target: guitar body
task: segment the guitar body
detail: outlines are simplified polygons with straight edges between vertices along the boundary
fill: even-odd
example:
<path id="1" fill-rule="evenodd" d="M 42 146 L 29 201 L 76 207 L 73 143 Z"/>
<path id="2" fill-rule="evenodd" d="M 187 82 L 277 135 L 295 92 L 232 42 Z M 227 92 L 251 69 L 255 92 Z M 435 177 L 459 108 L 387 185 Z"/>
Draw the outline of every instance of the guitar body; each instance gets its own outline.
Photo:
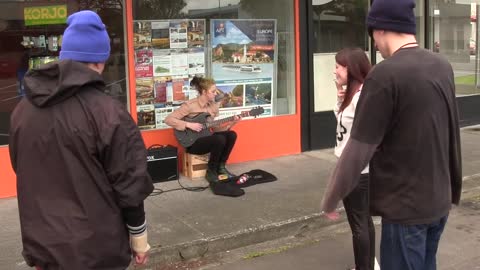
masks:
<path id="1" fill-rule="evenodd" d="M 179 143 L 184 147 L 190 147 L 198 138 L 209 136 L 213 134 L 209 128 L 205 128 L 198 132 L 188 129 L 183 130 L 185 131 L 174 130 L 174 134 Z M 190 117 L 186 117 L 182 120 L 189 122 L 204 124 L 207 122 L 207 118 L 211 115 L 207 113 L 202 113 L 200 114 L 199 114 L 194 117 L 188 118 Z"/>
<path id="2" fill-rule="evenodd" d="M 227 122 L 234 121 L 236 116 L 227 117 L 223 119 L 207 122 L 208 117 L 211 115 L 207 113 L 201 113 L 193 117 L 185 117 L 183 120 L 187 122 L 199 123 L 203 125 L 203 129 L 199 132 L 194 131 L 189 129 L 185 129 L 184 131 L 174 130 L 174 134 L 179 144 L 186 148 L 194 144 L 195 141 L 200 138 L 212 135 L 213 133 L 211 130 L 212 127 L 220 125 Z M 244 117 L 249 117 L 247 116 L 255 117 L 264 113 L 264 109 L 262 107 L 258 106 L 242 113 L 237 116 Z"/>

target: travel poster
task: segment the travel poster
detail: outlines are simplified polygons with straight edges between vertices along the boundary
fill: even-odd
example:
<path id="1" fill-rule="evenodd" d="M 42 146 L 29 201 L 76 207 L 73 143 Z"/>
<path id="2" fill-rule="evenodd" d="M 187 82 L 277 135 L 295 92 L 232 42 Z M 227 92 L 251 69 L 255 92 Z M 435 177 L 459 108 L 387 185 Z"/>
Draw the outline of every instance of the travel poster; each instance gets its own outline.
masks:
<path id="1" fill-rule="evenodd" d="M 215 19 L 211 21 L 212 65 L 212 75 L 217 81 L 228 80 L 238 80 L 261 79 L 269 78 L 273 80 L 274 73 L 276 20 L 231 20 Z"/>

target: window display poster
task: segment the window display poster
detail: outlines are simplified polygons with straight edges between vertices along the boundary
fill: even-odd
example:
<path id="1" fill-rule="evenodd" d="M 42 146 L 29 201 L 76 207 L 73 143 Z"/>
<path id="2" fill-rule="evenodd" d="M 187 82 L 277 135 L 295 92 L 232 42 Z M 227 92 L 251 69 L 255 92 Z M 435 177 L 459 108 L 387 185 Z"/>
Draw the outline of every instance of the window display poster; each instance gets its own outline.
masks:
<path id="1" fill-rule="evenodd" d="M 204 47 L 205 45 L 205 20 L 199 19 L 201 20 L 188 20 L 188 26 L 187 30 L 188 34 L 188 46 L 189 48 L 200 47 Z"/>
<path id="2" fill-rule="evenodd" d="M 153 54 L 152 50 L 148 49 L 141 49 L 136 51 L 135 52 L 135 72 L 136 78 L 152 77 L 153 75 Z"/>
<path id="3" fill-rule="evenodd" d="M 136 81 L 136 93 L 137 105 L 152 104 L 154 103 L 153 78 L 137 78 Z"/>
<path id="4" fill-rule="evenodd" d="M 155 119 L 155 108 L 153 104 L 151 105 L 137 105 L 137 118 L 138 122 L 137 124 L 140 129 L 150 129 L 155 128 L 156 124 Z"/>
<path id="5" fill-rule="evenodd" d="M 167 81 L 161 80 L 155 80 L 154 87 L 155 99 L 155 103 L 162 103 L 162 104 L 167 102 Z"/>
<path id="6" fill-rule="evenodd" d="M 238 115 L 244 112 L 248 112 L 253 109 L 257 107 L 256 105 L 256 107 L 240 108 L 238 108 L 220 109 L 219 114 L 215 119 L 216 120 L 237 115 Z M 270 105 L 267 105 L 263 106 L 259 106 L 264 109 L 264 113 L 255 117 L 245 117 L 242 119 L 248 119 L 273 116 L 272 115 L 272 106 Z"/>
<path id="7" fill-rule="evenodd" d="M 197 96 L 197 92 L 190 88 L 190 82 L 193 76 L 205 76 L 205 61 L 206 57 L 205 46 L 205 32 L 206 23 L 205 19 L 196 19 L 192 20 L 182 19 L 173 20 L 150 20 L 134 21 L 134 46 L 136 89 L 138 124 L 141 129 L 167 128 L 163 121 L 166 116 L 184 102 Z"/>
<path id="8" fill-rule="evenodd" d="M 169 30 L 170 38 L 170 48 L 186 48 L 188 47 L 187 36 L 187 30 L 188 24 L 187 20 L 172 20 L 174 21 L 170 21 L 170 26 Z"/>
<path id="9" fill-rule="evenodd" d="M 171 73 L 172 75 L 176 75 L 187 76 L 189 72 L 189 66 L 188 55 L 189 57 L 188 51 L 185 53 L 173 53 L 171 56 Z"/>
<path id="10" fill-rule="evenodd" d="M 245 106 L 244 101 L 244 91 L 245 85 L 240 83 L 240 84 L 217 85 L 217 89 L 223 94 L 223 98 L 220 100 L 219 105 L 220 108 L 226 108 L 243 107 Z"/>
<path id="11" fill-rule="evenodd" d="M 170 25 L 169 21 L 153 21 L 151 24 L 151 41 L 153 48 L 158 49 L 169 49 L 170 47 L 170 36 L 169 31 Z"/>
<path id="12" fill-rule="evenodd" d="M 151 22 L 147 21 L 136 21 L 138 22 L 134 22 L 134 47 L 135 49 L 142 48 L 148 48 L 152 46 L 151 27 Z"/>
<path id="13" fill-rule="evenodd" d="M 217 80 L 243 80 L 263 78 L 273 78 L 274 70 L 275 36 L 275 32 L 276 20 L 223 20 L 217 19 L 211 21 L 212 41 L 212 71 L 213 77 Z"/>
<path id="14" fill-rule="evenodd" d="M 178 104 L 178 105 L 189 99 L 188 97 L 189 89 L 189 81 L 188 77 L 186 78 L 176 78 L 172 79 L 173 102 L 173 104 Z"/>
<path id="15" fill-rule="evenodd" d="M 171 75 L 172 67 L 172 62 L 170 50 L 154 50 L 153 53 L 153 73 L 155 77 L 158 76 L 166 76 Z"/>
<path id="16" fill-rule="evenodd" d="M 223 96 L 219 103 L 220 110 L 231 110 L 235 111 L 240 110 L 250 110 L 251 108 L 260 106 L 264 108 L 266 112 L 261 115 L 264 116 L 271 116 L 272 98 L 272 81 L 265 79 L 258 82 L 255 80 L 249 81 L 229 81 L 225 84 L 217 84 L 217 88 Z M 269 108 L 268 113 L 267 108 Z"/>
<path id="17" fill-rule="evenodd" d="M 177 108 L 175 107 L 168 107 L 164 108 L 158 107 L 158 109 L 156 105 L 155 109 L 156 125 L 157 130 L 158 129 L 169 128 L 169 126 L 164 123 L 164 119 L 175 109 Z"/>
<path id="18" fill-rule="evenodd" d="M 193 48 L 189 50 L 188 57 L 188 74 L 194 74 L 205 73 L 205 56 L 204 49 L 202 48 Z"/>

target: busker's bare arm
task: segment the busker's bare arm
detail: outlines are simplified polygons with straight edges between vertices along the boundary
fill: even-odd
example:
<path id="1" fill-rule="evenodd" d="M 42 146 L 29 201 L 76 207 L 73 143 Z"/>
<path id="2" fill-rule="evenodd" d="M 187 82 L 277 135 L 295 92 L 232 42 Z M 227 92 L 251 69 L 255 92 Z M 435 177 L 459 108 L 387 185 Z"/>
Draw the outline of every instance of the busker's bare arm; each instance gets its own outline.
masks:
<path id="1" fill-rule="evenodd" d="M 336 209 L 338 202 L 348 195 L 358 184 L 359 176 L 370 160 L 373 156 L 378 145 L 374 144 L 369 144 L 360 142 L 352 138 L 350 138 L 346 145 L 328 182 L 322 203 L 321 209 L 326 213 L 331 213 Z"/>

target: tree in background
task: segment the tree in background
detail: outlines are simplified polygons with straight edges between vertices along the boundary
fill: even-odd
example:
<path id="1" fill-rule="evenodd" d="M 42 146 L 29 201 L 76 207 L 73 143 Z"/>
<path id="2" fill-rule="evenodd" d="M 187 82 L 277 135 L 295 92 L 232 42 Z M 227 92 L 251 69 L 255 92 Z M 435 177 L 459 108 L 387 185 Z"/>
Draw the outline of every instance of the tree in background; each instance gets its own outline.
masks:
<path id="1" fill-rule="evenodd" d="M 134 6 L 134 18 L 137 20 L 142 20 L 165 19 L 174 19 L 185 18 L 186 14 L 182 11 L 187 5 L 184 0 L 133 0 Z"/>

